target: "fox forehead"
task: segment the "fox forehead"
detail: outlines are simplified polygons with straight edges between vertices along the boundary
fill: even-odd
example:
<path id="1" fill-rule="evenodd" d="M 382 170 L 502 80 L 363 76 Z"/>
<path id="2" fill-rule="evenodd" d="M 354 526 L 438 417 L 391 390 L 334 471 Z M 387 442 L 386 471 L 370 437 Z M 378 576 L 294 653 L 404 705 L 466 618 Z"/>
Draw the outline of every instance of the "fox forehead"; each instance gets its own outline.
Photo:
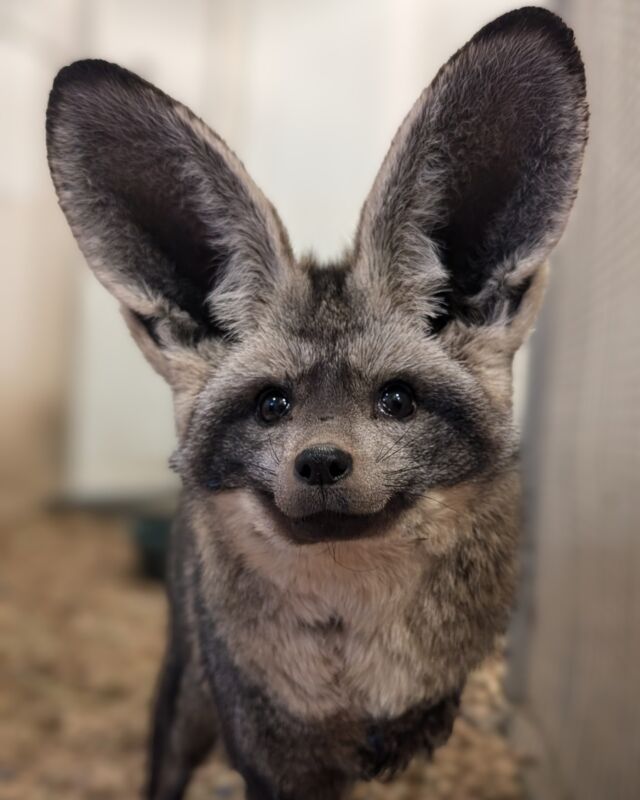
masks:
<path id="1" fill-rule="evenodd" d="M 346 392 L 358 389 L 362 384 L 377 383 L 397 379 L 443 386 L 471 387 L 475 382 L 464 368 L 430 335 L 421 321 L 400 313 L 383 319 L 356 307 L 354 314 L 355 321 L 344 323 L 328 309 L 315 315 L 305 326 L 306 310 L 299 310 L 300 320 L 275 314 L 253 334 L 230 348 L 226 358 L 212 368 L 211 382 L 220 394 L 234 394 L 245 386 L 257 389 L 270 382 L 291 386 L 304 384 L 317 386 L 319 391 L 328 386 L 340 386 Z M 300 335 L 297 329 L 299 324 L 304 329 Z M 310 329 L 317 331 L 315 336 L 310 336 Z"/>

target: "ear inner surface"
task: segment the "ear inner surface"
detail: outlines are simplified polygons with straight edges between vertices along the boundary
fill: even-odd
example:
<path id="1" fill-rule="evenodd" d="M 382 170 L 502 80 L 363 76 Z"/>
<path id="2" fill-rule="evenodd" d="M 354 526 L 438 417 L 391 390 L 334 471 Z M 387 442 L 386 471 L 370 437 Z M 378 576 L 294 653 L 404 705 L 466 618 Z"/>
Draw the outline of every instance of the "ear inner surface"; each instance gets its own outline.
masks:
<path id="1" fill-rule="evenodd" d="M 454 316 L 478 323 L 514 316 L 531 280 L 532 270 L 542 263 L 563 231 L 576 191 L 587 133 L 584 68 L 571 31 L 552 13 L 536 7 L 510 12 L 486 26 L 445 65 L 415 105 L 398 132 L 363 209 L 357 239 L 357 256 L 386 281 L 402 282 L 397 272 L 422 269 L 425 285 L 432 286 L 439 270 L 444 268 L 447 280 L 439 287 L 446 309 L 441 325 Z"/>
<path id="2" fill-rule="evenodd" d="M 195 338 L 223 333 L 235 335 L 252 322 L 265 291 L 293 259 L 287 237 L 273 208 L 248 176 L 240 161 L 214 133 L 182 106 L 145 81 L 118 66 L 97 60 L 73 63 L 58 74 L 51 93 L 47 115 L 47 142 L 50 167 L 61 205 L 84 254 L 99 278 L 128 308 L 145 318 L 152 329 L 156 318 L 175 318 L 182 333 Z M 231 302 L 219 315 L 215 292 L 229 293 L 243 296 L 236 308 Z M 255 301 L 249 315 L 247 297 Z"/>

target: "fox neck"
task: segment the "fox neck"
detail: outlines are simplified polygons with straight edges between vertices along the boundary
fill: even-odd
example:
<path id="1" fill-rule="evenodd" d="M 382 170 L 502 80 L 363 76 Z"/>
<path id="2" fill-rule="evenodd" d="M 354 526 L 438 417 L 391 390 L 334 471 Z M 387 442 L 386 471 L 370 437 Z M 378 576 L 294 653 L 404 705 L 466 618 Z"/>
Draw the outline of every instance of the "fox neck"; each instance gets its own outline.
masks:
<path id="1" fill-rule="evenodd" d="M 204 589 L 213 616 L 238 665 L 291 712 L 306 719 L 319 719 L 344 713 L 375 717 L 396 715 L 425 700 L 434 701 L 460 689 L 467 672 L 490 651 L 495 634 L 501 632 L 511 597 L 517 487 L 515 476 L 506 475 L 490 487 L 468 486 L 429 496 L 405 513 L 383 537 L 353 542 L 299 546 L 288 543 L 265 520 L 251 493 L 237 490 L 201 501 L 194 519 L 196 544 L 207 573 Z M 228 576 L 241 570 L 244 589 Z M 498 572 L 503 574 L 498 585 L 494 579 Z"/>

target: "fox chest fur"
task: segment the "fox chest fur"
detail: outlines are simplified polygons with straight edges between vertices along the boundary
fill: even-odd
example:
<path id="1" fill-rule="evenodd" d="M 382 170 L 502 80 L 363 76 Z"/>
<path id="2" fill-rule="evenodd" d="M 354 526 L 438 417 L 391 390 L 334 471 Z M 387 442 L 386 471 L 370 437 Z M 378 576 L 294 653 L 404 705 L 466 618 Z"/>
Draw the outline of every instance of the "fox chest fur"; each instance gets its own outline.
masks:
<path id="1" fill-rule="evenodd" d="M 420 704 L 437 701 L 460 692 L 466 673 L 489 649 L 496 630 L 502 626 L 513 586 L 513 561 L 516 525 L 511 508 L 501 509 L 495 495 L 511 497 L 517 477 L 512 474 L 490 488 L 492 497 L 474 501 L 488 507 L 489 532 L 474 530 L 465 508 L 477 492 L 471 489 L 457 492 L 458 509 L 438 504 L 437 496 L 414 508 L 397 522 L 403 529 L 372 544 L 348 542 L 310 547 L 304 552 L 283 550 L 275 560 L 268 528 L 260 525 L 261 514 L 250 494 L 233 493 L 204 505 L 193 521 L 194 542 L 204 571 L 199 578 L 201 596 L 238 668 L 292 714 L 306 720 L 320 720 L 340 714 L 373 719 L 393 718 Z M 221 521 L 213 536 L 210 520 L 213 514 Z"/>
<path id="2" fill-rule="evenodd" d="M 146 795 L 151 800 L 180 800 L 194 771 L 221 737 L 232 763 L 243 776 L 249 800 L 337 800 L 357 778 L 392 774 L 420 750 L 430 752 L 449 735 L 465 676 L 491 650 L 495 635 L 504 630 L 513 593 L 518 522 L 517 438 L 512 424 L 511 361 L 534 322 L 546 281 L 546 258 L 563 231 L 577 188 L 587 130 L 584 69 L 571 32 L 558 17 L 538 7 L 508 13 L 483 28 L 443 67 L 403 120 L 365 202 L 351 249 L 330 265 L 295 256 L 281 219 L 228 146 L 190 111 L 126 69 L 100 61 L 79 61 L 58 73 L 46 113 L 49 164 L 62 209 L 93 271 L 119 301 L 134 339 L 173 392 L 178 444 L 171 461 L 184 487 L 170 558 L 171 633 L 157 693 Z"/>

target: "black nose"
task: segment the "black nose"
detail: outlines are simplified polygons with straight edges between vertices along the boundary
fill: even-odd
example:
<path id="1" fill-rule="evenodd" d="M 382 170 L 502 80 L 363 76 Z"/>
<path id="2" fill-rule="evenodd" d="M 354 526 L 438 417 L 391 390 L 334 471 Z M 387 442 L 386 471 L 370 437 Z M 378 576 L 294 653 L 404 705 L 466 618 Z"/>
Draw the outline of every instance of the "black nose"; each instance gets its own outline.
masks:
<path id="1" fill-rule="evenodd" d="M 296 476 L 301 480 L 310 485 L 327 485 L 335 483 L 346 477 L 352 470 L 352 459 L 349 454 L 330 444 L 322 444 L 305 449 L 296 457 L 294 467 Z"/>

